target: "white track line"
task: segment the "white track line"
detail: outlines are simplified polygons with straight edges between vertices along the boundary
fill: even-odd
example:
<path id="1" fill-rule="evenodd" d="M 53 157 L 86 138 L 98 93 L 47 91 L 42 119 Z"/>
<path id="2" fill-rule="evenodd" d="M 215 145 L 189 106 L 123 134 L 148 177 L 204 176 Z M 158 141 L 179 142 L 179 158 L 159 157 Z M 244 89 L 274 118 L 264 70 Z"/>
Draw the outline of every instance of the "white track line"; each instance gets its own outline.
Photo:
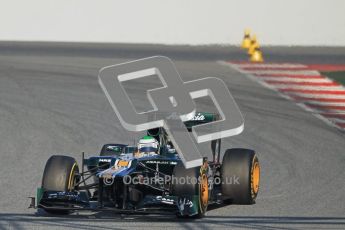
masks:
<path id="1" fill-rule="evenodd" d="M 265 74 L 263 75 L 275 74 L 279 74 L 284 75 L 282 74 L 293 75 L 301 75 L 314 76 L 318 76 L 321 74 L 317 71 L 311 70 L 297 70 L 293 71 L 289 70 L 276 70 L 272 69 L 274 70 L 242 70 L 245 71 L 247 73 L 251 74 L 260 75 Z"/>
<path id="2" fill-rule="evenodd" d="M 344 123 L 345 125 L 345 120 L 344 119 L 332 118 L 327 118 L 330 120 L 335 123 Z"/>
<path id="3" fill-rule="evenodd" d="M 242 68 L 275 68 L 307 68 L 307 66 L 306 65 L 298 64 L 283 63 L 281 64 L 276 63 L 268 64 L 253 64 L 246 63 L 242 64 L 236 64 Z"/>
<path id="4" fill-rule="evenodd" d="M 282 77 L 261 77 L 258 79 L 266 81 L 278 81 L 295 82 L 299 82 L 322 83 L 329 83 L 334 82 L 326 78 L 314 79 L 303 78 L 303 79 L 296 78 Z M 270 82 L 269 84 L 271 84 Z"/>
<path id="5" fill-rule="evenodd" d="M 298 96 L 302 97 L 317 98 L 321 98 L 338 99 L 345 99 L 345 95 L 340 95 L 324 94 L 315 94 L 299 92 L 284 92 L 285 94 L 290 95 Z"/>
<path id="6" fill-rule="evenodd" d="M 301 86 L 297 85 L 273 85 L 273 87 L 274 87 L 281 90 L 286 89 L 297 89 L 314 90 L 320 90 L 335 91 L 339 91 L 344 90 L 344 88 L 340 86 L 304 86 L 306 85 Z M 266 83 L 269 84 L 271 83 Z"/>

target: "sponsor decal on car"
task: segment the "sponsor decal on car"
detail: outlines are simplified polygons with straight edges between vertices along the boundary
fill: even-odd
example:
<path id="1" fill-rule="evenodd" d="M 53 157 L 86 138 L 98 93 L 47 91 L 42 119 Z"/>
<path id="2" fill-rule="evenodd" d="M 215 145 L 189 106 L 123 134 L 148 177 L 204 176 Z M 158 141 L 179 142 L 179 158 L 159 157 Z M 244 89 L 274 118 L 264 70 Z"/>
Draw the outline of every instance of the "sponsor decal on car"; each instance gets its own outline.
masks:
<path id="1" fill-rule="evenodd" d="M 177 162 L 173 161 L 163 161 L 149 160 L 150 161 L 146 161 L 146 163 L 153 164 L 164 164 L 177 165 Z"/>
<path id="2" fill-rule="evenodd" d="M 197 114 L 190 120 L 195 121 L 201 121 L 205 120 L 205 116 L 203 114 L 199 113 Z"/>

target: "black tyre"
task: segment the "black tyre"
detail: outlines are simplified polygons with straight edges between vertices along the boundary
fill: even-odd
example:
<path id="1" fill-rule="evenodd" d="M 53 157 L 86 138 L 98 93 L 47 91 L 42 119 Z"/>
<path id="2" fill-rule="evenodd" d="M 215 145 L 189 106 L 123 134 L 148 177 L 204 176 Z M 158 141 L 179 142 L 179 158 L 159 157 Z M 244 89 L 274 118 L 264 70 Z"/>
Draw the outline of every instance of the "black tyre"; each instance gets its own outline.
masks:
<path id="1" fill-rule="evenodd" d="M 73 191 L 78 179 L 79 169 L 76 161 L 73 157 L 58 155 L 54 155 L 49 158 L 46 164 L 43 175 L 42 182 L 42 188 L 46 191 Z M 59 214 L 68 214 L 68 212 L 59 210 L 54 210 L 48 209 L 44 210 L 50 213 Z"/>
<path id="2" fill-rule="evenodd" d="M 115 148 L 117 149 L 112 148 L 118 145 L 115 144 L 104 144 L 100 152 L 100 156 L 119 156 L 121 153 L 122 149 L 120 149 L 120 147 Z"/>
<path id="3" fill-rule="evenodd" d="M 186 169 L 181 161 L 178 165 L 176 165 L 173 171 L 173 175 L 176 181 L 180 181 L 180 178 L 184 178 L 186 181 L 186 178 L 194 178 L 199 181 L 193 181 L 197 183 L 172 183 L 172 191 L 173 195 L 180 197 L 181 196 L 192 196 L 194 195 L 199 196 L 199 201 L 198 214 L 192 217 L 196 218 L 200 218 L 204 216 L 207 210 L 208 203 L 209 199 L 208 181 L 206 167 L 198 167 Z M 180 215 L 177 216 L 181 217 Z"/>
<path id="4" fill-rule="evenodd" d="M 223 160 L 221 168 L 222 190 L 222 194 L 226 199 L 226 201 L 235 204 L 254 204 L 259 190 L 260 174 L 260 167 L 258 159 L 254 151 L 247 149 L 239 149 L 227 149 L 223 157 Z"/>

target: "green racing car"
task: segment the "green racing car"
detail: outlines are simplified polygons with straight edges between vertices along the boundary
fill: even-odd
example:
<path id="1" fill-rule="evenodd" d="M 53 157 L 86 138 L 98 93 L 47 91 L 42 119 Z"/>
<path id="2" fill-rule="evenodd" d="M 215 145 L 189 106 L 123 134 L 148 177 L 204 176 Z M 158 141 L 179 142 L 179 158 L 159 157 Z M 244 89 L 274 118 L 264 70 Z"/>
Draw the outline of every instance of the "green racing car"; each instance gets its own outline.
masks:
<path id="1" fill-rule="evenodd" d="M 37 188 L 37 196 L 31 198 L 31 207 L 43 209 L 48 213 L 59 214 L 68 214 L 72 212 L 85 210 L 94 211 L 107 211 L 117 213 L 154 213 L 158 214 L 167 213 L 173 213 L 180 217 L 203 217 L 209 207 L 215 207 L 230 204 L 254 204 L 259 190 L 260 170 L 259 161 L 254 150 L 237 148 L 225 150 L 221 161 L 221 139 L 211 141 L 210 152 L 203 155 L 211 154 L 213 159 L 203 158 L 203 166 L 186 169 L 182 161 L 163 128 L 148 130 L 146 136 L 139 140 L 137 146 L 131 146 L 124 144 L 107 144 L 103 146 L 100 154 L 87 158 L 82 154 L 81 166 L 73 157 L 61 155 L 54 155 L 49 158 L 44 169 L 41 187 Z M 201 124 L 217 120 L 217 114 L 201 112 L 196 114 L 197 118 L 184 123 L 190 129 L 194 125 Z"/>

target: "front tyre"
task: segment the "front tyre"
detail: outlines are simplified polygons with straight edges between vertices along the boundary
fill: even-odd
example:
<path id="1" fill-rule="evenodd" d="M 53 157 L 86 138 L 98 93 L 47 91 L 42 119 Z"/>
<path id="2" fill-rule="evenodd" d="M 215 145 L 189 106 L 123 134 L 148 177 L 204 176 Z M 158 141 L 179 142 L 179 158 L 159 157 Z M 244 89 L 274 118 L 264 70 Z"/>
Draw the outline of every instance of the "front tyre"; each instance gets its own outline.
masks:
<path id="1" fill-rule="evenodd" d="M 48 160 L 45 167 L 42 180 L 42 187 L 44 191 L 56 191 L 67 192 L 74 191 L 76 185 L 78 181 L 79 169 L 76 161 L 73 157 L 58 155 L 52 155 Z M 56 214 L 68 214 L 68 211 L 66 211 L 47 209 L 46 212 Z"/>
<path id="2" fill-rule="evenodd" d="M 172 194 L 178 197 L 191 196 L 197 196 L 199 205 L 198 208 L 198 213 L 191 217 L 198 218 L 202 218 L 205 214 L 207 210 L 209 198 L 209 190 L 207 172 L 207 167 L 201 166 L 203 167 L 197 167 L 186 169 L 181 161 L 178 165 L 176 165 L 173 171 L 173 176 L 175 181 L 172 185 Z M 190 182 L 197 182 L 195 183 L 177 183 L 183 181 L 187 182 L 189 179 L 186 178 L 190 178 Z M 180 217 L 189 217 L 185 216 L 177 215 Z"/>

